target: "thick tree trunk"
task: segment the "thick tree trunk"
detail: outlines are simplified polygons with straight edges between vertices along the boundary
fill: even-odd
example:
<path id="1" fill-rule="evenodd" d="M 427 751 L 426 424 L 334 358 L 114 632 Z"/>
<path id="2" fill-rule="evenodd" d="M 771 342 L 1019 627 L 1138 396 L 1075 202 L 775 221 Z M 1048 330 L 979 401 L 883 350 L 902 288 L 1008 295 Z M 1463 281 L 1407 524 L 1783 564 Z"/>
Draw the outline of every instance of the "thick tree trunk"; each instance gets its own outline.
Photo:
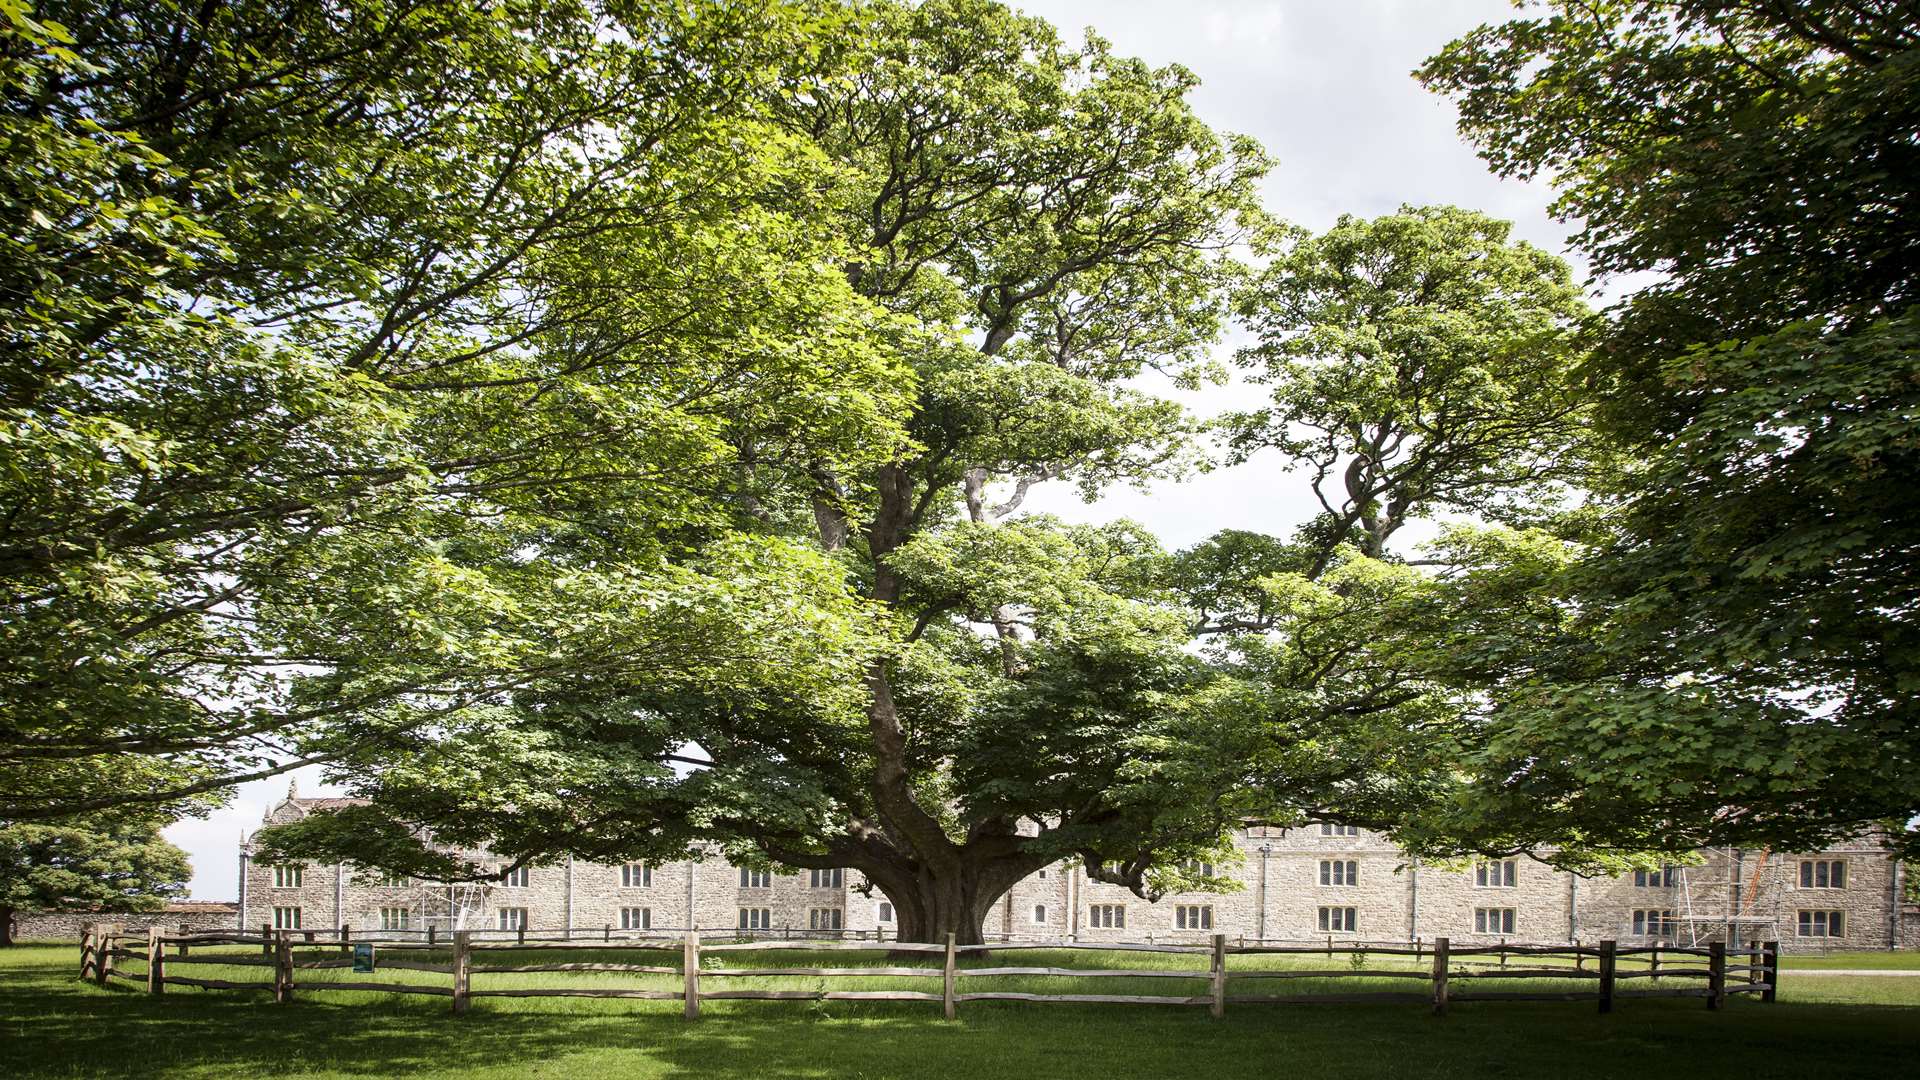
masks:
<path id="1" fill-rule="evenodd" d="M 964 841 L 948 835 L 941 816 L 921 804 L 910 766 L 908 733 L 897 711 L 887 661 L 874 660 L 865 674 L 870 696 L 866 721 L 874 759 L 860 820 L 851 827 L 840 851 L 824 856 L 768 851 L 774 858 L 806 866 L 848 866 L 860 870 L 894 904 L 900 941 L 943 944 L 950 932 L 961 945 L 984 944 L 984 923 L 990 907 L 1019 879 L 1047 862 L 1025 853 L 1012 821 L 975 824 Z M 865 531 L 874 569 L 869 598 L 891 607 L 900 604 L 902 581 L 885 557 L 908 539 L 925 504 L 916 502 L 915 477 L 897 463 L 879 469 L 874 479 L 879 503 Z M 984 473 L 970 473 L 969 499 L 977 501 L 984 489 Z M 821 520 L 822 543 L 834 547 L 836 534 Z"/>
<path id="2" fill-rule="evenodd" d="M 985 920 L 991 908 L 1006 891 L 1005 887 L 987 889 L 972 875 L 938 878 L 928 875 L 916 883 L 916 887 L 905 896 L 888 895 L 894 901 L 900 941 L 943 944 L 951 932 L 957 945 L 977 945 L 985 942 Z"/>
<path id="3" fill-rule="evenodd" d="M 14 928 L 15 909 L 10 907 L 0 907 L 0 948 L 15 945 Z"/>
<path id="4" fill-rule="evenodd" d="M 1016 883 L 1051 860 L 1021 851 L 1005 836 L 955 846 L 956 859 L 936 866 L 901 852 L 875 860 L 871 851 L 855 862 L 873 884 L 894 906 L 898 939 L 904 942 L 942 944 L 950 932 L 959 946 L 985 944 L 989 914 Z"/>

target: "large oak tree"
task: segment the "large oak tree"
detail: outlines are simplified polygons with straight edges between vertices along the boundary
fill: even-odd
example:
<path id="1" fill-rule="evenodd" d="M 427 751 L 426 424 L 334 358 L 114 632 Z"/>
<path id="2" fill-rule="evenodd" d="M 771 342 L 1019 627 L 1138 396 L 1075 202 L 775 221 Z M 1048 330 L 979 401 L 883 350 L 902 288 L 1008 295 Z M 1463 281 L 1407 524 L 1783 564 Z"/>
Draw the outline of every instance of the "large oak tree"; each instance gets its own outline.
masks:
<path id="1" fill-rule="evenodd" d="M 385 837 L 384 859 L 464 873 L 408 843 L 415 827 L 430 824 L 442 840 L 485 842 L 507 859 L 679 852 L 697 835 L 720 841 L 742 856 L 804 867 L 851 866 L 894 902 L 905 939 L 978 941 L 987 908 L 1017 880 L 1061 858 L 1080 857 L 1094 875 L 1152 892 L 1179 880 L 1178 857 L 1214 847 L 1237 811 L 1217 795 L 1234 751 L 1208 707 L 1212 674 L 1186 651 L 1188 614 L 1158 578 L 1159 551 L 1134 528 L 1078 529 L 1015 514 L 1031 485 L 1055 479 L 1100 486 L 1150 477 L 1177 465 L 1188 430 L 1178 408 L 1125 385 L 1149 365 L 1180 373 L 1202 359 L 1225 314 L 1226 249 L 1257 213 L 1252 186 L 1267 165 L 1255 146 L 1208 130 L 1186 103 L 1193 76 L 1116 56 L 1097 38 L 1069 48 L 1043 23 L 977 0 L 871 7 L 863 36 L 847 39 L 834 77 L 776 103 L 782 123 L 845 171 L 824 197 L 848 249 L 839 267 L 852 288 L 902 320 L 892 346 L 911 370 L 913 395 L 895 414 L 910 441 L 871 467 L 763 456 L 750 444 L 743 494 L 770 528 L 806 537 L 841 567 L 847 596 L 875 614 L 883 642 L 842 696 L 695 686 L 673 693 L 618 677 L 555 682 L 490 728 L 461 730 L 413 755 L 371 758 L 353 783 L 378 805 L 286 831 L 280 843 L 350 852 L 369 835 Z M 789 479 L 805 479 L 806 500 L 776 498 Z M 661 763 L 676 753 L 700 762 L 683 773 Z"/>

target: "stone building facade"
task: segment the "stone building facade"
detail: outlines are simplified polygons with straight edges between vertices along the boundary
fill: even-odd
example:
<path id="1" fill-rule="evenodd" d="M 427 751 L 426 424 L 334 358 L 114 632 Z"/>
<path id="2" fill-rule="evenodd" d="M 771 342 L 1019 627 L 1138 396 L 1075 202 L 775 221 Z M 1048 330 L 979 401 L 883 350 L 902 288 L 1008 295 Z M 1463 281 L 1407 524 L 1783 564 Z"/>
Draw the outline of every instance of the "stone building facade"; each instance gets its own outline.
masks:
<path id="1" fill-rule="evenodd" d="M 1898 948 L 1904 946 L 1900 869 L 1878 834 L 1809 855 L 1714 848 L 1696 864 L 1606 878 L 1575 876 L 1526 857 L 1446 866 L 1413 861 L 1383 837 L 1352 827 L 1321 823 L 1297 829 L 1251 827 L 1238 833 L 1233 857 L 1207 870 L 1240 886 L 1227 892 L 1173 894 L 1151 904 L 1116 886 L 1090 880 L 1078 864 L 1060 864 L 1024 879 L 996 904 L 983 929 L 990 939 L 1198 941 L 1217 931 L 1239 939 L 1275 941 L 1412 941 L 1444 936 L 1460 942 L 1664 941 L 1682 944 L 1776 938 L 1789 950 Z M 561 931 L 581 935 L 685 929 L 777 934 L 846 933 L 887 936 L 896 927 L 890 902 L 852 870 L 769 873 L 731 865 L 719 856 L 653 865 L 610 866 L 573 860 L 527 868 L 515 880 L 473 886 L 380 880 L 349 865 L 269 866 L 251 859 L 251 841 L 242 845 L 239 925 L 398 931 Z M 341 802 L 290 796 L 267 813 L 265 828 Z"/>

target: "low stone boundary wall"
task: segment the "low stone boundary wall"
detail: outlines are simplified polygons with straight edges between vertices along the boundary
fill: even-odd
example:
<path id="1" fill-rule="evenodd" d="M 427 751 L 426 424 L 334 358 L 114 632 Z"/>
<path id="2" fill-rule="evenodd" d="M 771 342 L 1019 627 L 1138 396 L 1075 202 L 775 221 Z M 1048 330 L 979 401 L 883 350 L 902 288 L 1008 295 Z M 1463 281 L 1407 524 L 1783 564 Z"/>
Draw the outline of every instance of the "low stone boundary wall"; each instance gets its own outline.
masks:
<path id="1" fill-rule="evenodd" d="M 21 941 L 56 940 L 69 944 L 91 925 L 98 923 L 114 923 L 143 934 L 150 926 L 171 933 L 190 933 L 235 930 L 237 917 L 237 909 L 224 913 L 181 912 L 177 911 L 137 912 L 17 912 L 14 921 L 14 939 Z"/>

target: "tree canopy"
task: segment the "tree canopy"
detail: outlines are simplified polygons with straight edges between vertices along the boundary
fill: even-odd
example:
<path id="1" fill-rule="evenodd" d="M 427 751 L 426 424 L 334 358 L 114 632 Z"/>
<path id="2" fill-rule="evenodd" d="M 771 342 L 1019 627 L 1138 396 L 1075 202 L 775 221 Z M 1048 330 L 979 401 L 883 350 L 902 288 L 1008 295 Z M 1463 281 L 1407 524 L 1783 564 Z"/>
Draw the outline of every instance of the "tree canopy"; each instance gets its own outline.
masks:
<path id="1" fill-rule="evenodd" d="M 1415 518 L 1450 512 L 1509 524 L 1545 518 L 1571 486 L 1582 484 L 1590 449 L 1582 438 L 1590 403 L 1575 370 L 1594 326 L 1568 265 L 1543 250 L 1509 240 L 1510 223 L 1451 207 L 1428 207 L 1364 221 L 1346 215 L 1323 235 L 1293 237 L 1242 294 L 1239 311 L 1259 342 L 1238 356 L 1255 383 L 1271 387 L 1269 407 L 1223 418 L 1231 461 L 1246 461 L 1256 450 L 1279 449 L 1292 469 L 1306 469 L 1325 518 L 1314 524 L 1310 573 L 1321 573 L 1344 543 L 1378 559 L 1395 533 Z"/>
<path id="2" fill-rule="evenodd" d="M 184 896 L 191 869 L 185 852 L 160 837 L 155 817 L 121 814 L 80 817 L 57 824 L 11 824 L 0 829 L 0 945 L 10 945 L 15 912 L 90 907 L 119 912 L 158 911 L 169 900 Z"/>
<path id="3" fill-rule="evenodd" d="M 1537 579 L 1562 600 L 1528 663 L 1502 679 L 1506 730 L 1480 768 L 1511 807 L 1545 807 L 1536 829 L 1638 839 L 1661 829 L 1678 838 L 1810 844 L 1920 811 L 1920 716 L 1915 715 L 1920 508 L 1913 486 L 1920 416 L 1915 310 L 1920 162 L 1911 134 L 1920 118 L 1920 36 L 1909 5 L 1873 0 L 1619 0 L 1545 5 L 1536 15 L 1476 30 L 1428 61 L 1420 76 L 1460 105 L 1462 130 L 1504 175 L 1548 175 L 1559 190 L 1558 212 L 1584 223 L 1575 241 L 1603 272 L 1658 271 L 1659 279 L 1622 302 L 1585 375 L 1600 389 L 1599 429 L 1620 448 L 1624 468 L 1598 492 L 1608 529 L 1585 540 L 1564 573 Z"/>
<path id="4" fill-rule="evenodd" d="M 885 344 L 889 315 L 859 296 L 835 266 L 845 258 L 811 193 L 834 183 L 834 168 L 770 114 L 769 92 L 807 79 L 808 58 L 837 32 L 842 13 L 781 4 L 260 2 L 126 5 L 49 1 L 31 11 L 9 2 L 3 27 L 5 236 L 1 477 L 0 818 L 45 818 L 138 799 L 164 805 L 433 726 L 554 671 L 609 666 L 698 681 L 753 654 L 741 641 L 782 649 L 777 671 L 842 647 L 860 619 L 834 603 L 815 623 L 727 602 L 744 589 L 805 602 L 823 563 L 802 547 L 741 523 L 740 502 L 806 469 L 851 467 L 893 453 L 905 370 Z M 715 652 L 710 619 L 743 618 Z"/>
<path id="5" fill-rule="evenodd" d="M 1368 220 L 1344 217 L 1323 234 L 1283 233 L 1267 267 L 1242 288 L 1237 306 L 1256 338 L 1236 358 L 1269 393 L 1268 408 L 1226 415 L 1220 422 L 1232 460 L 1278 448 L 1289 469 L 1304 472 L 1322 511 L 1286 538 L 1229 530 L 1174 558 L 1168 577 L 1190 607 L 1212 664 L 1239 687 L 1247 812 L 1282 824 L 1331 819 L 1379 829 L 1414 853 L 1444 856 L 1505 847 L 1506 837 L 1475 834 L 1465 843 L 1458 819 L 1482 806 L 1463 764 L 1498 730 L 1493 690 L 1500 664 L 1469 665 L 1459 643 L 1473 635 L 1524 656 L 1540 597 L 1517 580 L 1460 572 L 1493 552 L 1559 551 L 1536 526 L 1579 516 L 1581 490 L 1606 468 L 1608 453 L 1589 437 L 1592 401 L 1577 372 L 1597 329 L 1564 261 L 1510 236 L 1509 224 L 1460 208 L 1426 206 Z M 1582 868 L 1624 856 L 1561 834 L 1553 858 Z M 1410 525 L 1425 544 L 1405 542 Z"/>

